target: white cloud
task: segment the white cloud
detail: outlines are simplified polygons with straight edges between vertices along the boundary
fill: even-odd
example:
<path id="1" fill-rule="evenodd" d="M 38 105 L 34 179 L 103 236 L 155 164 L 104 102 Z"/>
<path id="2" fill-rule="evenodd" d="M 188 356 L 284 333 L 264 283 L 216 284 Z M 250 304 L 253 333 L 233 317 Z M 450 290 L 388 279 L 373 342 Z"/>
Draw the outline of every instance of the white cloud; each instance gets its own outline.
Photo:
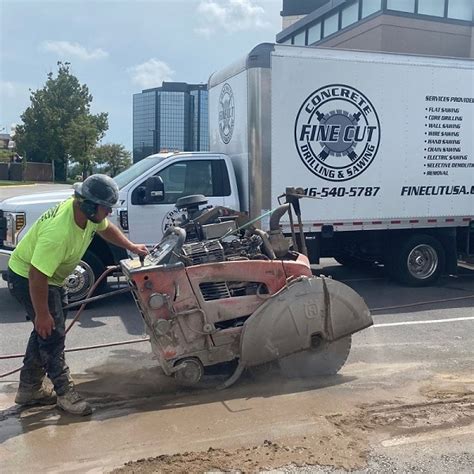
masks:
<path id="1" fill-rule="evenodd" d="M 0 96 L 6 98 L 13 99 L 25 94 L 29 95 L 28 85 L 17 83 L 9 81 L 0 81 Z"/>
<path id="2" fill-rule="evenodd" d="M 0 94 L 6 97 L 7 97 L 11 98 L 15 96 L 16 86 L 13 82 L 7 81 L 0 81 Z"/>
<path id="3" fill-rule="evenodd" d="M 44 41 L 39 48 L 43 51 L 54 53 L 63 58 L 69 58 L 74 57 L 83 60 L 94 60 L 106 58 L 109 54 L 101 48 L 90 50 L 88 50 L 83 46 L 78 43 L 74 43 L 67 41 Z"/>
<path id="4" fill-rule="evenodd" d="M 233 32 L 245 30 L 268 28 L 270 24 L 265 18 L 265 10 L 254 2 L 254 0 L 201 0 L 197 9 L 201 26 L 193 31 L 197 33 L 208 37 L 213 33 L 219 30 L 223 30 L 227 32 Z"/>
<path id="5" fill-rule="evenodd" d="M 152 58 L 146 62 L 127 69 L 132 78 L 132 82 L 144 89 L 161 86 L 162 82 L 172 80 L 172 76 L 174 75 L 174 72 L 165 62 Z"/>
<path id="6" fill-rule="evenodd" d="M 20 82 L 4 81 L 0 81 L 0 103 L 2 107 L 1 116 L 2 114 L 2 122 L 0 125 L 6 126 L 8 122 L 13 120 L 18 122 L 20 114 L 30 105 L 30 96 L 32 85 L 27 83 Z"/>

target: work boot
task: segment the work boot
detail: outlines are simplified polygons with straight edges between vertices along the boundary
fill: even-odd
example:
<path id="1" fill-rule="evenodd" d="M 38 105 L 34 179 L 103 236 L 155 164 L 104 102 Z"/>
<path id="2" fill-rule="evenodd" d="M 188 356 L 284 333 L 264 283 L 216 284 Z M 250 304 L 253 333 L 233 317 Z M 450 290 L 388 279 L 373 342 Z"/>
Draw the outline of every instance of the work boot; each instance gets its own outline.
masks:
<path id="1" fill-rule="evenodd" d="M 20 385 L 17 392 L 15 399 L 15 403 L 23 406 L 40 405 L 51 405 L 56 403 L 57 399 L 56 394 L 52 388 L 48 388 L 43 385 L 34 386 L 30 386 Z"/>
<path id="2" fill-rule="evenodd" d="M 70 388 L 65 394 L 57 397 L 57 406 L 66 412 L 73 415 L 85 416 L 92 413 L 92 408 L 89 403 L 80 396 L 74 389 L 75 388 Z"/>

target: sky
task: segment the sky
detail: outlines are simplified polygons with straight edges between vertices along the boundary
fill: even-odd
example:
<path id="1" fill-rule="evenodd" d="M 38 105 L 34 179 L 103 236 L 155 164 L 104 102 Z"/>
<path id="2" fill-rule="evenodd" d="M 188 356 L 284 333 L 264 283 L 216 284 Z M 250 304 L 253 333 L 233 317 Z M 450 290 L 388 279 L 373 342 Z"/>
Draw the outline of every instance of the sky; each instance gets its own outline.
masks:
<path id="1" fill-rule="evenodd" d="M 246 55 L 256 45 L 263 42 L 274 42 L 276 34 L 281 30 L 281 0 L 12 0 L 0 0 L 0 133 L 9 132 L 13 123 L 21 123 L 20 116 L 30 104 L 30 92 L 42 88 L 49 72 L 56 73 L 58 60 L 71 62 L 70 70 L 82 84 L 86 84 L 93 97 L 91 108 L 92 113 L 109 112 L 109 130 L 101 143 L 121 143 L 130 151 L 132 147 L 132 95 L 147 88 L 161 86 L 162 81 L 175 81 L 193 83 L 206 83 L 211 74 Z"/>

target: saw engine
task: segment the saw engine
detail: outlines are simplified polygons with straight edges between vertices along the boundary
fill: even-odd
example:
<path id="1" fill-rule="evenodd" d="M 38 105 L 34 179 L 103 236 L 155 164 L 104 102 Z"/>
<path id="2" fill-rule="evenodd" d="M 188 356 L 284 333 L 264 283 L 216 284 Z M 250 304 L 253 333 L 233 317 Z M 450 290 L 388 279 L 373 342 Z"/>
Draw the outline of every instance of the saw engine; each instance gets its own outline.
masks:
<path id="1" fill-rule="evenodd" d="M 248 237 L 236 238 L 228 242 L 222 242 L 218 240 L 207 240 L 185 244 L 183 245 L 181 259 L 186 266 L 208 263 L 227 261 L 234 261 L 246 259 L 268 259 L 268 257 L 261 252 L 260 248 L 262 244 L 262 239 L 256 235 L 252 235 Z"/>
<path id="2" fill-rule="evenodd" d="M 198 383 L 204 373 L 205 367 L 232 361 L 237 361 L 237 369 L 224 385 L 230 386 L 245 369 L 277 361 L 282 371 L 288 375 L 302 375 L 302 368 L 308 368 L 308 375 L 337 372 L 343 365 L 350 351 L 351 334 L 373 324 L 371 316 L 362 298 L 346 285 L 328 278 L 313 276 L 306 256 L 291 249 L 289 240 L 281 232 L 279 222 L 281 216 L 290 211 L 289 204 L 282 205 L 273 212 L 268 233 L 254 227 L 245 215 L 224 207 L 202 208 L 206 203 L 204 196 L 191 196 L 177 201 L 177 207 L 183 210 L 183 217 L 174 226 L 167 229 L 161 241 L 142 262 L 138 258 L 121 261 L 122 270 L 132 288 L 135 300 L 144 320 L 153 351 L 166 375 L 173 376 L 181 383 L 189 385 Z"/>

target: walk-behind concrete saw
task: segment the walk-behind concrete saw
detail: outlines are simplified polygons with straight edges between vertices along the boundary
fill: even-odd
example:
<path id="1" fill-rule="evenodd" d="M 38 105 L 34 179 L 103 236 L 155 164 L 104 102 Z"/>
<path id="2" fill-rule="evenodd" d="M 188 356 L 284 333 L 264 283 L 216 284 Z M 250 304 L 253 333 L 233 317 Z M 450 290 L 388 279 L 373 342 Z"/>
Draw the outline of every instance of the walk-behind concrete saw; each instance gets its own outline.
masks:
<path id="1" fill-rule="evenodd" d="M 287 376 L 305 376 L 337 373 L 347 359 L 351 345 L 351 335 L 374 324 L 364 300 L 348 286 L 329 278 L 313 276 L 307 256 L 293 249 L 300 247 L 305 248 L 302 233 L 292 230 L 293 244 L 283 234 L 279 223 L 282 216 L 288 212 L 293 227 L 292 208 L 301 227 L 298 196 L 286 190 L 287 202 L 274 210 L 270 218 L 270 229 L 268 233 L 256 228 L 244 215 L 223 207 L 202 208 L 207 202 L 204 196 L 191 196 L 179 199 L 176 206 L 183 211 L 183 222 L 166 230 L 163 238 L 143 261 L 136 258 L 121 261 L 122 271 L 127 278 L 149 334 L 153 352 L 165 374 L 186 385 L 194 385 L 200 381 L 206 367 L 233 361 L 237 367 L 223 386 L 229 386 L 237 380 L 244 370 L 275 365 Z"/>

